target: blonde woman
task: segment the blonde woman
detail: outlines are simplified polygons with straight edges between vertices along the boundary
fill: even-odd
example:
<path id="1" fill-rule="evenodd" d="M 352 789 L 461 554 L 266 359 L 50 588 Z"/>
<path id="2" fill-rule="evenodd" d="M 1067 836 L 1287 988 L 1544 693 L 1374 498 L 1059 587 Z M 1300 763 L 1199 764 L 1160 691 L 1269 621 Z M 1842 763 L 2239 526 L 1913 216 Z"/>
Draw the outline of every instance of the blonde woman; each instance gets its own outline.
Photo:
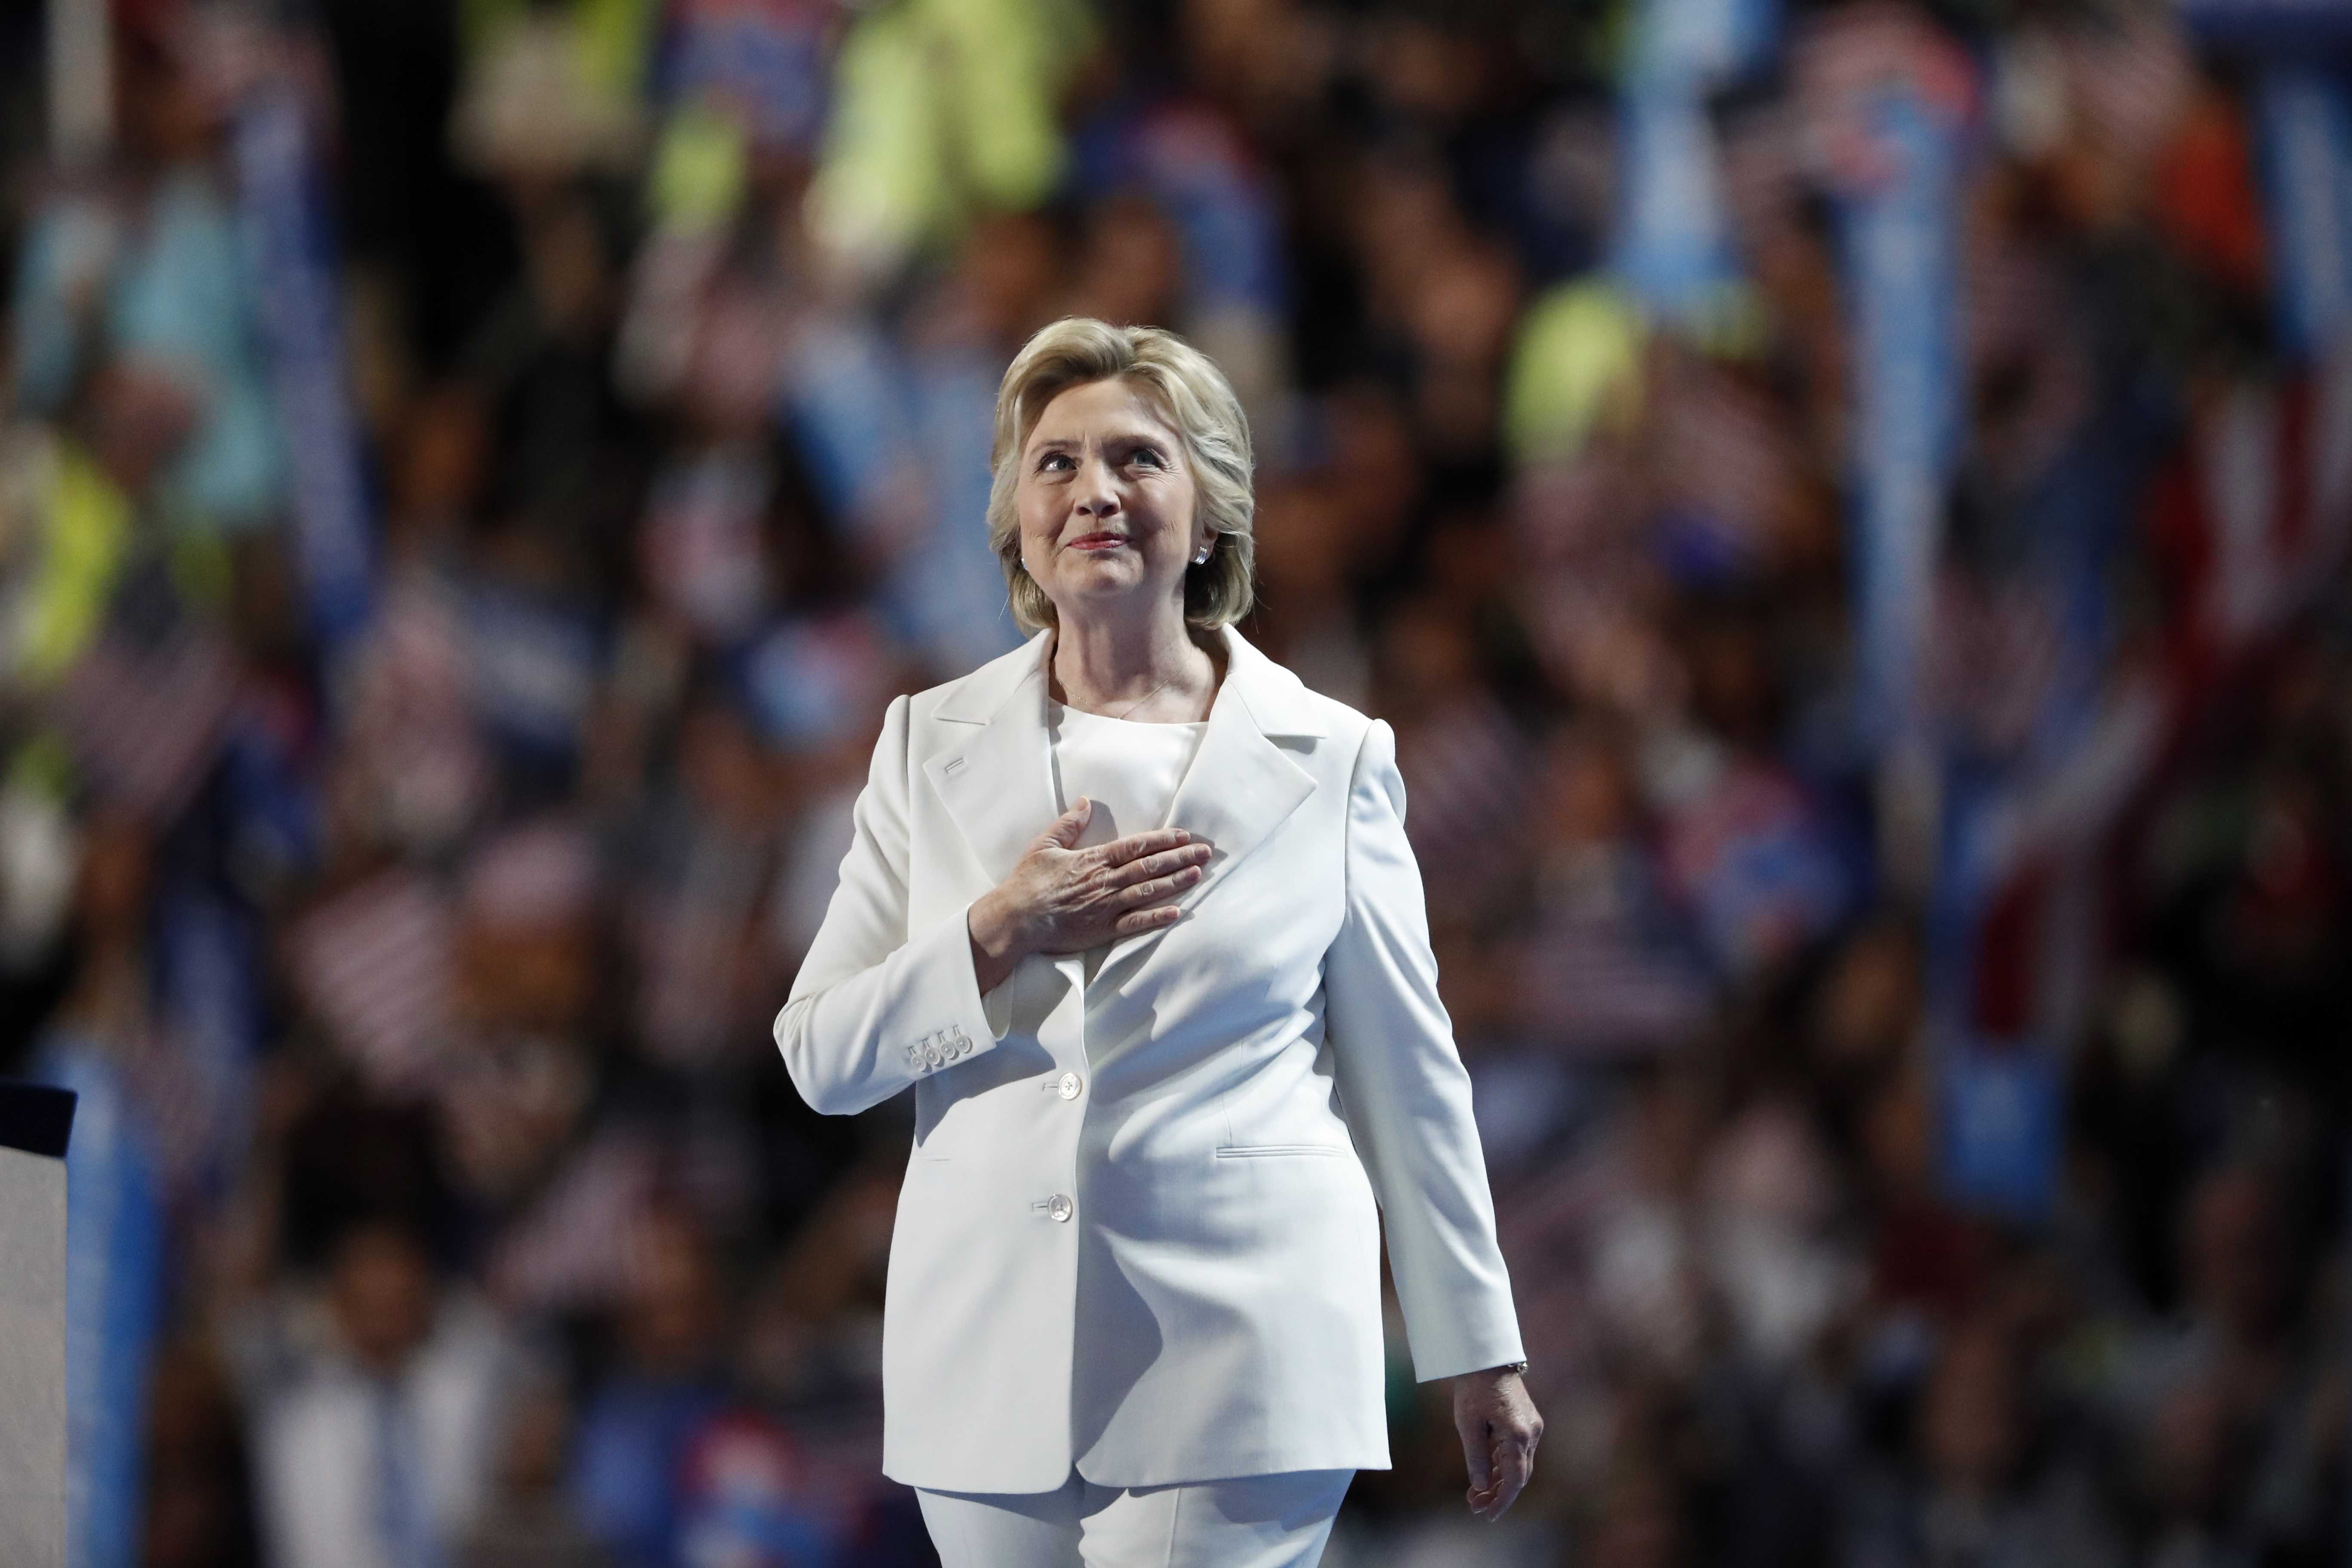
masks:
<path id="1" fill-rule="evenodd" d="M 1029 643 L 960 679 L 890 704 L 835 896 L 774 1029 L 794 1085 L 819 1111 L 855 1113 L 913 1085 L 918 1121 L 891 1250 L 884 1335 L 885 1472 L 915 1489 L 947 1568 L 1312 1564 L 1355 1469 L 1384 1467 L 1381 1224 L 1417 1377 L 1450 1380 L 1476 1514 L 1499 1517 L 1528 1480 L 1541 1423 L 1520 1382 L 1520 1343 L 1464 1073 L 1441 1003 L 1390 728 L 1308 690 L 1233 629 L 1253 600 L 1251 452 L 1242 408 L 1217 368 L 1173 334 L 1072 318 L 1041 330 L 1011 364 L 999 393 L 989 530 Z"/>

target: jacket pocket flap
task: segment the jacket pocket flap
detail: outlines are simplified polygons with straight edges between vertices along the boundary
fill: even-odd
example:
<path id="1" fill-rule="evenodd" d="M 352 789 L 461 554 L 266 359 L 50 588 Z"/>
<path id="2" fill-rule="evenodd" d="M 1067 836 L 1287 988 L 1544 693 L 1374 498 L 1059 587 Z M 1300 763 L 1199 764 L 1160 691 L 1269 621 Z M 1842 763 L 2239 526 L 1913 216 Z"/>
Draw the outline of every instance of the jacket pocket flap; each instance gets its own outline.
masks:
<path id="1" fill-rule="evenodd" d="M 1213 1153 L 1218 1158 L 1289 1157 L 1299 1156 L 1339 1156 L 1353 1152 L 1348 1146 L 1307 1143 L 1283 1143 L 1279 1144 L 1225 1145 L 1214 1147 Z"/>

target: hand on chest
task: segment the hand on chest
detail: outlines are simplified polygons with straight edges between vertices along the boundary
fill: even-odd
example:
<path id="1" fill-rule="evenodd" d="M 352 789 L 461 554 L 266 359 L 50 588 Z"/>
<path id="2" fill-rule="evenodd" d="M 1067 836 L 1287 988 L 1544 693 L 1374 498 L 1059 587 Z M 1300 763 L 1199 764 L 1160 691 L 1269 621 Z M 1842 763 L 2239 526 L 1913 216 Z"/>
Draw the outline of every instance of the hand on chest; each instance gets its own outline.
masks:
<path id="1" fill-rule="evenodd" d="M 1243 972 L 1313 961 L 1335 933 L 1343 889 L 1347 767 L 1304 690 L 1285 690 L 1244 656 L 1232 668 L 1203 722 L 1143 725 L 1050 705 L 1035 673 L 986 703 L 944 707 L 919 730 L 910 863 L 914 924 L 938 918 L 1003 882 L 1034 837 L 1081 795 L 1097 803 L 1081 847 L 1161 826 L 1181 827 L 1213 851 L 1200 879 L 1175 902 L 1186 913 L 1173 926 L 1116 942 L 1087 965 L 1102 980 L 1125 984 L 1160 955 L 1190 954 L 1187 967 L 1238 963 Z"/>

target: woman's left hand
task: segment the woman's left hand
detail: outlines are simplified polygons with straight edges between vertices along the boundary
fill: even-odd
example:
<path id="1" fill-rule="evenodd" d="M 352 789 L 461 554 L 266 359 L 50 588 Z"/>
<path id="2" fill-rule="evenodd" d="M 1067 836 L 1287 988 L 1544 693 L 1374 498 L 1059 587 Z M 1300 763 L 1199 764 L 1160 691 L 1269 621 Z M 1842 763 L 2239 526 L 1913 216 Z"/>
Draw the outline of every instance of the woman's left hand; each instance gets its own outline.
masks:
<path id="1" fill-rule="evenodd" d="M 1470 1484 L 1466 1498 L 1472 1513 L 1491 1522 L 1507 1510 L 1531 1478 L 1534 1453 L 1544 1426 L 1516 1367 L 1500 1367 L 1462 1374 L 1453 1379 L 1454 1416 L 1464 1448 Z"/>

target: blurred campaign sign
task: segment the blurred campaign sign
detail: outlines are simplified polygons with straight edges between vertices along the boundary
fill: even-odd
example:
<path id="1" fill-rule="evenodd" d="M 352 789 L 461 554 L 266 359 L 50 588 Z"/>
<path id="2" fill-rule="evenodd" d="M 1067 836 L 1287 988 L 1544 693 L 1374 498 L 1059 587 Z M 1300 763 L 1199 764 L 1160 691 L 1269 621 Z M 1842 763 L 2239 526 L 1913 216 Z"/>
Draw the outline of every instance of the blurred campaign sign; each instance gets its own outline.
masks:
<path id="1" fill-rule="evenodd" d="M 349 390 L 331 232 L 305 106 L 292 86 L 266 79 L 249 89 L 235 121 L 234 157 L 257 279 L 258 308 L 272 385 L 291 464 L 296 545 L 313 627 L 331 647 L 341 643 L 364 620 L 369 602 L 371 533 L 369 500 L 360 467 L 359 432 Z"/>
<path id="2" fill-rule="evenodd" d="M 64 1161 L 76 1105 L 72 1092 L 41 1086 L 0 1081 L 0 1561 L 27 1568 L 62 1568 L 67 1561 L 67 1172 Z"/>
<path id="3" fill-rule="evenodd" d="M 1740 275 L 1725 207 L 1719 161 L 1706 101 L 1708 93 L 1756 68 L 1766 57 L 1779 28 L 1777 0 L 1644 0 L 1638 12 L 1620 93 L 1619 118 L 1622 168 L 1616 247 L 1611 268 L 1633 296 L 1656 311 L 1697 326 L 1716 315 Z"/>
<path id="4" fill-rule="evenodd" d="M 254 1061 L 264 1032 L 264 1004 L 257 977 L 265 971 L 258 922 L 242 902 L 203 879 L 175 870 L 157 890 L 153 950 L 158 988 L 179 1052 L 184 1092 L 160 1110 L 158 1133 L 169 1177 L 218 1192 L 245 1147 L 250 1133 Z"/>
<path id="5" fill-rule="evenodd" d="M 487 731 L 514 761 L 534 769 L 562 770 L 572 765 L 593 698 L 598 672 L 604 657 L 606 630 L 589 607 L 567 596 L 484 580 L 469 584 L 462 595 L 465 639 L 470 661 L 471 705 Z"/>
<path id="6" fill-rule="evenodd" d="M 764 148 L 814 149 L 821 137 L 829 103 L 828 36 L 835 7 L 824 0 L 680 0 L 672 12 L 673 42 L 660 74 L 680 100 L 720 100 L 755 144 Z"/>
<path id="7" fill-rule="evenodd" d="M 2063 1039 L 2057 988 L 2050 983 L 2066 964 L 2042 962 L 2043 945 L 2078 934 L 2087 900 L 2058 899 L 2050 847 L 2017 819 L 2026 790 L 1990 770 L 1948 767 L 1943 814 L 1943 852 L 1927 915 L 1926 998 L 1935 1089 L 1937 1167 L 1945 1197 L 1960 1208 L 2027 1223 L 2045 1217 L 2053 1196 L 2059 1155 Z M 2070 866 L 2077 889 L 2090 880 L 2080 866 Z"/>
<path id="8" fill-rule="evenodd" d="M 2263 185 L 2274 267 L 2271 277 L 2279 320 L 2279 338 L 2294 355 L 2312 355 L 2352 322 L 2352 89 L 2342 76 L 2295 64 L 2265 70 L 2253 96 L 2263 147 Z"/>
<path id="9" fill-rule="evenodd" d="M 780 1568 L 839 1560 L 848 1531 L 850 1498 L 845 1496 L 782 1426 L 756 1411 L 730 1411 L 713 1417 L 692 1435 L 679 1466 L 679 1557 L 688 1568 Z"/>
<path id="10" fill-rule="evenodd" d="M 1988 912 L 2015 858 L 2011 793 L 1996 773 L 1942 754 L 1927 704 L 1928 645 L 1945 521 L 1964 434 L 1958 214 L 1965 138 L 1977 110 L 1976 69 L 1952 41 L 1913 13 L 1861 5 L 1817 27 L 1799 48 L 1808 134 L 1837 201 L 1838 228 L 1855 342 L 1853 575 L 1858 649 L 1855 730 L 1865 751 L 1879 757 L 1881 833 L 1892 880 L 1922 880 L 1927 904 L 1927 1004 L 1936 1067 L 1938 1163 L 1945 1194 L 1961 1206 L 2024 1220 L 2047 1214 L 2058 1160 L 2060 1057 L 2040 1010 L 1990 1028 L 1979 1005 Z"/>
<path id="11" fill-rule="evenodd" d="M 1708 956 L 1727 973 L 1747 976 L 1790 956 L 1833 928 L 1853 909 L 1856 881 L 1822 816 L 1792 777 L 1767 764 L 1745 761 L 1727 767 L 1713 788 L 1664 815 L 1659 846 L 1669 889 L 1687 910 Z"/>
<path id="12" fill-rule="evenodd" d="M 1945 1040 L 1937 1054 L 1937 1119 L 1946 1196 L 1964 1208 L 2024 1221 L 2045 1217 L 2055 1196 L 2060 1152 L 2060 1064 L 2054 1053 L 2038 1047 L 1972 1038 Z"/>
<path id="13" fill-rule="evenodd" d="M 2273 284 L 2279 331 L 2284 346 L 2300 357 L 2315 353 L 2352 325 L 2352 85 L 2342 76 L 2295 64 L 2266 69 L 2256 90 L 2266 212 L 2274 253 Z"/>
<path id="14" fill-rule="evenodd" d="M 1961 430 L 1957 212 L 1958 124 L 1910 85 L 1893 81 L 1872 89 L 1861 109 L 1864 162 L 1849 164 L 1839 209 L 1841 239 L 1854 320 L 1857 386 L 1854 545 L 1860 653 L 1860 729 L 1866 742 L 1882 748 L 1916 731 L 1921 722 L 1918 691 L 1933 567 Z"/>
<path id="15" fill-rule="evenodd" d="M 2317 363 L 2290 376 L 2242 383 L 2210 399 L 2190 434 L 2185 471 L 2163 497 L 2158 521 L 2161 549 L 2179 590 L 2171 658 L 2184 681 L 2200 682 L 2270 635 L 2326 589 L 2352 542 L 2352 337 L 2345 337 Z"/>
<path id="16" fill-rule="evenodd" d="M 2273 291 L 2282 344 L 2300 358 L 2316 354 L 2352 325 L 2352 4 L 2345 0 L 2182 0 L 2179 20 L 2203 43 L 2255 62 L 2257 75 L 2251 96 L 2260 135 L 2266 224 L 2274 258 Z"/>

